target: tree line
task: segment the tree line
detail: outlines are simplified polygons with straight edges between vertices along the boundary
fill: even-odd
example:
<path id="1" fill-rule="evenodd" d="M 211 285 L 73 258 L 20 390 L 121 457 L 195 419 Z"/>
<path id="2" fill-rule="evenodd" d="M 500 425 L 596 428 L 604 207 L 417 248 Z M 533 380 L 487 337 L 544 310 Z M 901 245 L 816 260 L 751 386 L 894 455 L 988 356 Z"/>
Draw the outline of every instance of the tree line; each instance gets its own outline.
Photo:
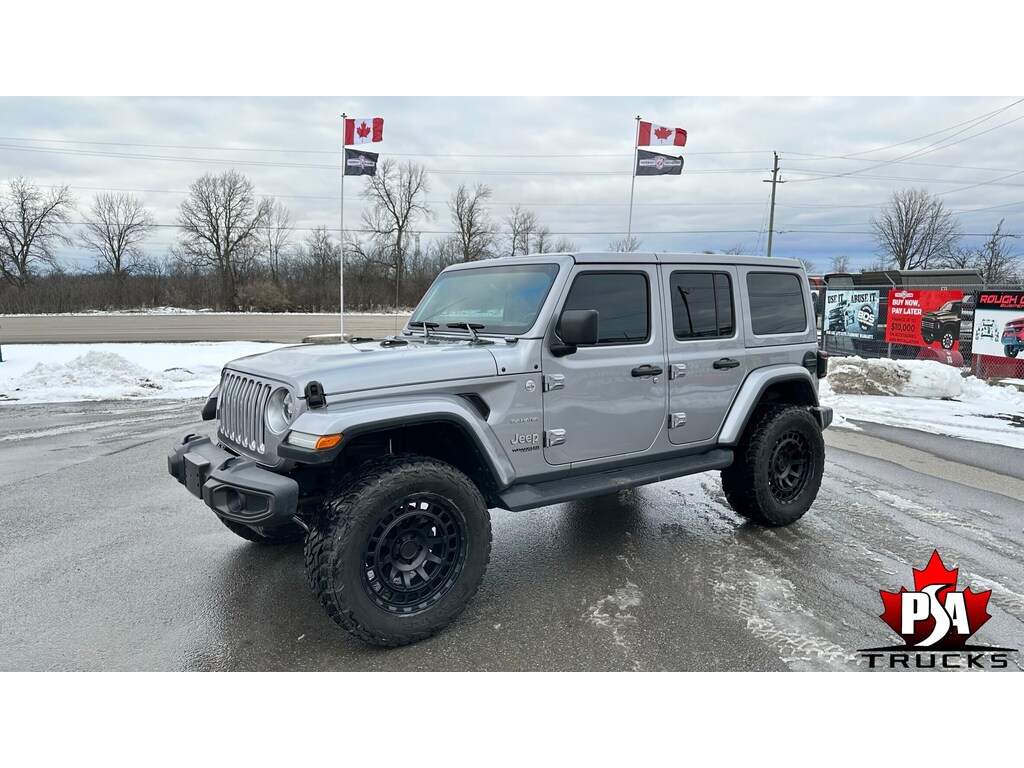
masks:
<path id="1" fill-rule="evenodd" d="M 1013 284 L 1024 281 L 1024 272 L 1020 257 L 1011 241 L 1019 239 L 1019 235 L 1003 232 L 1005 219 L 1001 219 L 991 233 L 980 245 L 966 247 L 960 222 L 939 197 L 919 188 L 907 188 L 892 193 L 879 214 L 869 218 L 870 230 L 877 247 L 876 259 L 860 271 L 932 269 L 977 269 L 988 285 Z M 832 259 L 832 272 L 849 272 L 849 257 L 840 256 Z"/>
<path id="2" fill-rule="evenodd" d="M 340 244 L 335 233 L 320 225 L 300 236 L 291 211 L 277 199 L 259 196 L 251 179 L 233 169 L 219 174 L 206 173 L 193 182 L 177 211 L 175 242 L 162 257 L 147 251 L 146 244 L 159 225 L 140 199 L 128 193 L 103 192 L 95 196 L 76 232 L 72 230 L 77 201 L 66 186 L 45 191 L 24 178 L 12 179 L 0 193 L 0 312 L 53 312 L 162 305 L 233 310 L 337 312 L 339 304 Z M 419 228 L 438 216 L 427 203 L 431 183 L 425 169 L 416 163 L 384 160 L 361 194 L 367 202 L 358 232 L 345 229 L 345 309 L 370 311 L 414 306 L 438 273 L 453 263 L 507 256 L 576 250 L 572 240 L 554 237 L 533 211 L 515 205 L 502 220 L 493 219 L 486 205 L 493 191 L 485 184 L 460 185 L 447 202 L 453 234 L 424 243 Z M 56 257 L 58 247 L 77 247 L 93 255 L 94 267 L 85 271 L 69 271 Z"/>
<path id="3" fill-rule="evenodd" d="M 159 225 L 142 202 L 128 192 L 102 192 L 93 198 L 76 230 L 72 218 L 78 203 L 67 186 L 44 190 L 23 177 L 12 179 L 0 193 L 0 312 L 61 312 L 160 305 L 231 310 L 336 312 L 338 308 L 340 244 L 335 234 L 322 225 L 300 236 L 291 211 L 277 199 L 259 196 L 251 179 L 233 169 L 219 174 L 206 173 L 194 181 L 177 210 L 175 242 L 164 256 L 155 255 L 145 247 Z M 346 309 L 371 311 L 414 306 L 437 274 L 451 264 L 497 257 L 576 250 L 573 241 L 553 235 L 534 212 L 517 205 L 497 221 L 487 208 L 492 191 L 486 184 L 460 185 L 446 203 L 452 234 L 423 243 L 421 227 L 439 216 L 429 205 L 430 179 L 424 166 L 385 159 L 360 193 L 366 202 L 358 231 L 344 231 Z M 991 284 L 1021 281 L 1020 261 L 1000 220 L 990 238 L 973 250 L 963 246 L 959 222 L 940 200 L 917 188 L 894 192 L 880 213 L 869 220 L 879 258 L 865 269 L 886 268 L 977 267 Z M 76 246 L 94 256 L 93 269 L 70 272 L 56 257 L 58 247 Z M 642 245 L 636 237 L 609 242 L 609 251 L 636 252 Z M 836 257 L 832 271 L 848 271 L 848 258 Z"/>

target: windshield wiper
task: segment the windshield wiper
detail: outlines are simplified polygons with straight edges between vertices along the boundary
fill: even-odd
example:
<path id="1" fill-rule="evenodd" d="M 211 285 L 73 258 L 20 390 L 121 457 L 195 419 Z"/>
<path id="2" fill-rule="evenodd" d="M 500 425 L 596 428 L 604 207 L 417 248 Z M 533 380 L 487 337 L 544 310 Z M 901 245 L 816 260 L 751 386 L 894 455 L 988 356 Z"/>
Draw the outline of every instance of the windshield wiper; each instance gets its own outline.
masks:
<path id="1" fill-rule="evenodd" d="M 485 325 L 465 322 L 458 322 L 454 323 L 448 323 L 446 327 L 451 328 L 468 330 L 472 339 L 471 343 L 479 343 L 480 340 L 475 330 L 481 330 L 485 328 Z"/>
<path id="2" fill-rule="evenodd" d="M 423 322 L 410 322 L 410 327 L 415 326 L 422 326 L 423 330 L 424 338 L 427 339 L 431 338 L 429 333 L 429 329 L 435 328 L 439 327 L 439 324 L 435 322 L 421 321 Z"/>

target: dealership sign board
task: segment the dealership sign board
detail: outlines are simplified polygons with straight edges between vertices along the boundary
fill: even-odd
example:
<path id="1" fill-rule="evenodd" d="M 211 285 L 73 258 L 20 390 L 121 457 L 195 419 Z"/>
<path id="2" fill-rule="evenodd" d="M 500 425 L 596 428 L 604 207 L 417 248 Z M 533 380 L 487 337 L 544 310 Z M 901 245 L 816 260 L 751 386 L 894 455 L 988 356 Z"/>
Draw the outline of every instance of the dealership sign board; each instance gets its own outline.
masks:
<path id="1" fill-rule="evenodd" d="M 879 290 L 826 290 L 824 313 L 824 321 L 825 331 L 831 334 L 856 338 L 873 339 L 878 315 Z"/>
<path id="2" fill-rule="evenodd" d="M 949 350 L 957 350 L 959 346 L 962 292 L 946 290 L 917 290 L 901 289 L 889 291 L 885 341 L 887 342 L 921 347 L 937 347 Z"/>
<path id="3" fill-rule="evenodd" d="M 978 299 L 975 312 L 973 354 L 1015 358 L 1019 355 L 1024 359 L 1024 302 L 1024 292 L 983 291 L 978 294 Z"/>

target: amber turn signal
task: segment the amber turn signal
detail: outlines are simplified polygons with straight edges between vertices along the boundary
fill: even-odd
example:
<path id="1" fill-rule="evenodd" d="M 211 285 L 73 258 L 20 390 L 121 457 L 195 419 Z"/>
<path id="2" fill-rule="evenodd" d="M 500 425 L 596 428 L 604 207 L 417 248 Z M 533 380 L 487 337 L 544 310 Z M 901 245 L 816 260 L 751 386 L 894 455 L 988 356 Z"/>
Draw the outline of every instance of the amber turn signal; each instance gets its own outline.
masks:
<path id="1" fill-rule="evenodd" d="M 324 450 L 332 448 L 339 444 L 344 436 L 340 434 L 335 434 L 331 435 L 325 435 L 318 438 L 315 445 L 315 450 Z"/>

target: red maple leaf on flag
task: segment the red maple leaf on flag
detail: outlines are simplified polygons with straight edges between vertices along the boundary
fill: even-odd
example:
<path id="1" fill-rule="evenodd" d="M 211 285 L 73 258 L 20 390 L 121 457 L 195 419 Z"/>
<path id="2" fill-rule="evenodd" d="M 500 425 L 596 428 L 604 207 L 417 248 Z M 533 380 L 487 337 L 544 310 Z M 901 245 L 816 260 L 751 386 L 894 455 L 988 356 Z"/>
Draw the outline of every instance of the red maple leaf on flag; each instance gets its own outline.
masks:
<path id="1" fill-rule="evenodd" d="M 659 126 L 654 132 L 656 137 L 660 140 L 664 141 L 671 135 L 672 131 L 668 127 Z"/>
<path id="2" fill-rule="evenodd" d="M 969 637 L 992 617 L 986 611 L 992 591 L 974 593 L 969 587 L 961 593 L 955 591 L 959 569 L 947 570 L 937 551 L 934 551 L 925 569 L 913 569 L 915 592 L 908 592 L 904 586 L 897 592 L 880 591 L 885 610 L 879 617 L 904 639 L 907 646 L 917 646 L 930 639 L 926 647 L 943 649 L 963 647 Z M 939 638 L 930 638 L 940 622 L 940 632 L 945 631 Z M 908 616 L 913 619 L 910 630 L 904 627 L 903 621 Z"/>
<path id="3" fill-rule="evenodd" d="M 370 133 L 371 129 L 364 120 L 360 124 L 356 131 L 360 138 L 365 138 Z"/>

